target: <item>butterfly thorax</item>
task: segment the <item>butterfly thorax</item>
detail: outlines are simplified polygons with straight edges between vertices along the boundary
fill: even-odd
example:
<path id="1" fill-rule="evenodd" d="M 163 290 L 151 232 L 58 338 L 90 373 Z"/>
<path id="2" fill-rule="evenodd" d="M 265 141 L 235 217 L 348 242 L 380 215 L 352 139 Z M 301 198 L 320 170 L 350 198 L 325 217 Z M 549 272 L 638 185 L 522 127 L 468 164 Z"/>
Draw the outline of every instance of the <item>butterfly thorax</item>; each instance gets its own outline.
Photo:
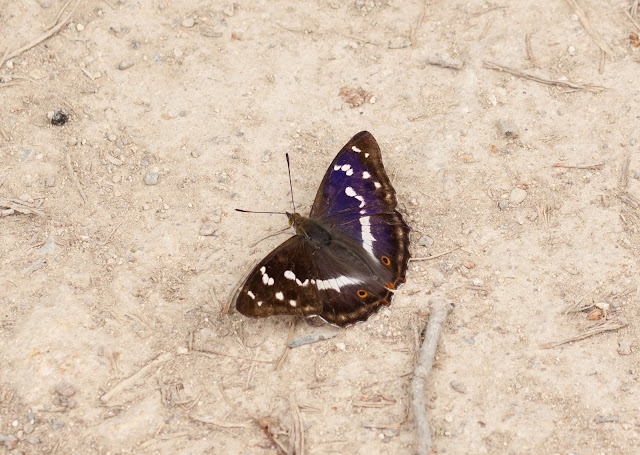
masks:
<path id="1" fill-rule="evenodd" d="M 331 243 L 332 237 L 328 230 L 318 221 L 309 217 L 305 217 L 296 212 L 292 214 L 287 212 L 287 216 L 289 220 L 289 224 L 294 227 L 296 234 L 303 236 L 309 240 L 313 244 L 318 247 L 327 246 Z"/>

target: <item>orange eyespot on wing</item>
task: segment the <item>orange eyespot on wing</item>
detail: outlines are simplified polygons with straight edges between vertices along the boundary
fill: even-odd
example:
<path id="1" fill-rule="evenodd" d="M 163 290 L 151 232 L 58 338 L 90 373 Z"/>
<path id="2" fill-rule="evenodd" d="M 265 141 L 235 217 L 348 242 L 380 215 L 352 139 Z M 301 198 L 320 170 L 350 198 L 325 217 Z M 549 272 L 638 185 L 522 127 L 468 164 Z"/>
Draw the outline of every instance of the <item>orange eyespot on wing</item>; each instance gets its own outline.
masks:
<path id="1" fill-rule="evenodd" d="M 362 298 L 366 298 L 368 296 L 368 292 L 362 289 L 359 289 L 357 292 L 358 297 Z"/>
<path id="2" fill-rule="evenodd" d="M 389 266 L 391 263 L 390 259 L 386 256 L 383 255 L 381 258 L 381 261 L 384 265 Z"/>

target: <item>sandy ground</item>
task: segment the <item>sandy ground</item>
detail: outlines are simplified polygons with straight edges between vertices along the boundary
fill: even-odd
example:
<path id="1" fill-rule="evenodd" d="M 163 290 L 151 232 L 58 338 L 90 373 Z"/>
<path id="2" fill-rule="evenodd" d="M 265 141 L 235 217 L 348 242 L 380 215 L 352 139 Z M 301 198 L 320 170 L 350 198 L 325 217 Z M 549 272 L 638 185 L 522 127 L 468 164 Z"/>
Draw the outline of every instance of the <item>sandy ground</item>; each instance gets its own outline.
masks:
<path id="1" fill-rule="evenodd" d="M 419 2 L 356 0 L 237 2 L 104 0 L 82 2 L 59 32 L 5 62 L 0 71 L 0 445 L 5 453 L 277 454 L 261 424 L 289 452 L 292 423 L 298 411 L 306 454 L 413 454 L 416 449 L 415 423 L 409 411 L 408 388 L 432 297 L 456 303 L 445 328 L 426 394 L 436 453 L 547 454 L 633 454 L 640 446 L 638 263 L 640 248 L 640 49 L 630 35 L 638 32 L 627 14 L 633 1 L 578 0 L 593 28 L 564 0 L 486 3 L 480 0 Z M 366 322 L 347 329 L 296 323 L 293 337 L 317 333 L 335 337 L 293 349 L 276 369 L 289 335 L 291 317 L 252 320 L 225 309 L 230 294 L 249 269 L 285 237 L 262 238 L 286 226 L 285 217 L 236 213 L 233 209 L 286 210 L 290 204 L 284 153 L 290 152 L 295 196 L 306 214 L 328 164 L 350 136 L 366 128 L 377 138 L 411 233 L 415 258 L 447 253 L 435 259 L 410 263 L 407 280 L 392 304 Z M 0 56 L 43 35 L 63 6 L 63 0 L 0 1 Z M 552 81 L 551 85 L 488 68 L 486 61 Z M 48 116 L 62 108 L 71 115 L 66 125 L 52 125 Z M 546 344 L 607 330 L 585 338 L 544 350 Z M 439 59 L 462 69 L 430 64 Z"/>

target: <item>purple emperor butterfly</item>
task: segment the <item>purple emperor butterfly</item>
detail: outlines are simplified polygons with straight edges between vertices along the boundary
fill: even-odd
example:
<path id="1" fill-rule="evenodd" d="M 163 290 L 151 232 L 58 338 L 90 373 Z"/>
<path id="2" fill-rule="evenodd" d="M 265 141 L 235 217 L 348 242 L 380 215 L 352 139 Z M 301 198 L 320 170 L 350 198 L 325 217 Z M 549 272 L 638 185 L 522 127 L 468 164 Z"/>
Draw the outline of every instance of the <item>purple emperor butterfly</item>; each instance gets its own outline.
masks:
<path id="1" fill-rule="evenodd" d="M 395 290 L 404 282 L 409 258 L 409 228 L 396 208 L 397 204 L 395 192 L 383 166 L 380 148 L 370 132 L 363 131 L 355 135 L 338 153 L 325 174 L 308 217 L 295 213 L 287 213 L 289 224 L 294 227 L 296 234 L 267 255 L 252 271 L 237 293 L 235 308 L 244 315 L 255 318 L 276 315 L 318 316 L 331 324 L 343 327 L 365 320 L 384 306 L 389 306 Z"/>

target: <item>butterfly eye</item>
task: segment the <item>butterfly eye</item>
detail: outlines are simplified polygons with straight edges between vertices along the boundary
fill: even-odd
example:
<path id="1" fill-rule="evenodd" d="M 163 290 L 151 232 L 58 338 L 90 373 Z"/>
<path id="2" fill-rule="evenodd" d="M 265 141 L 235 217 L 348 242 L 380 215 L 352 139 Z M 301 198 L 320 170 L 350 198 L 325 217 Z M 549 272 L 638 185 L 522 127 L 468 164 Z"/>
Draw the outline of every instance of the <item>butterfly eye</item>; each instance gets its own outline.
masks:
<path id="1" fill-rule="evenodd" d="M 357 295 L 361 298 L 363 298 L 367 297 L 368 293 L 368 292 L 362 289 L 360 289 L 357 291 Z"/>
<path id="2" fill-rule="evenodd" d="M 391 263 L 390 259 L 386 256 L 382 256 L 381 259 L 381 261 L 384 265 L 389 266 Z"/>

